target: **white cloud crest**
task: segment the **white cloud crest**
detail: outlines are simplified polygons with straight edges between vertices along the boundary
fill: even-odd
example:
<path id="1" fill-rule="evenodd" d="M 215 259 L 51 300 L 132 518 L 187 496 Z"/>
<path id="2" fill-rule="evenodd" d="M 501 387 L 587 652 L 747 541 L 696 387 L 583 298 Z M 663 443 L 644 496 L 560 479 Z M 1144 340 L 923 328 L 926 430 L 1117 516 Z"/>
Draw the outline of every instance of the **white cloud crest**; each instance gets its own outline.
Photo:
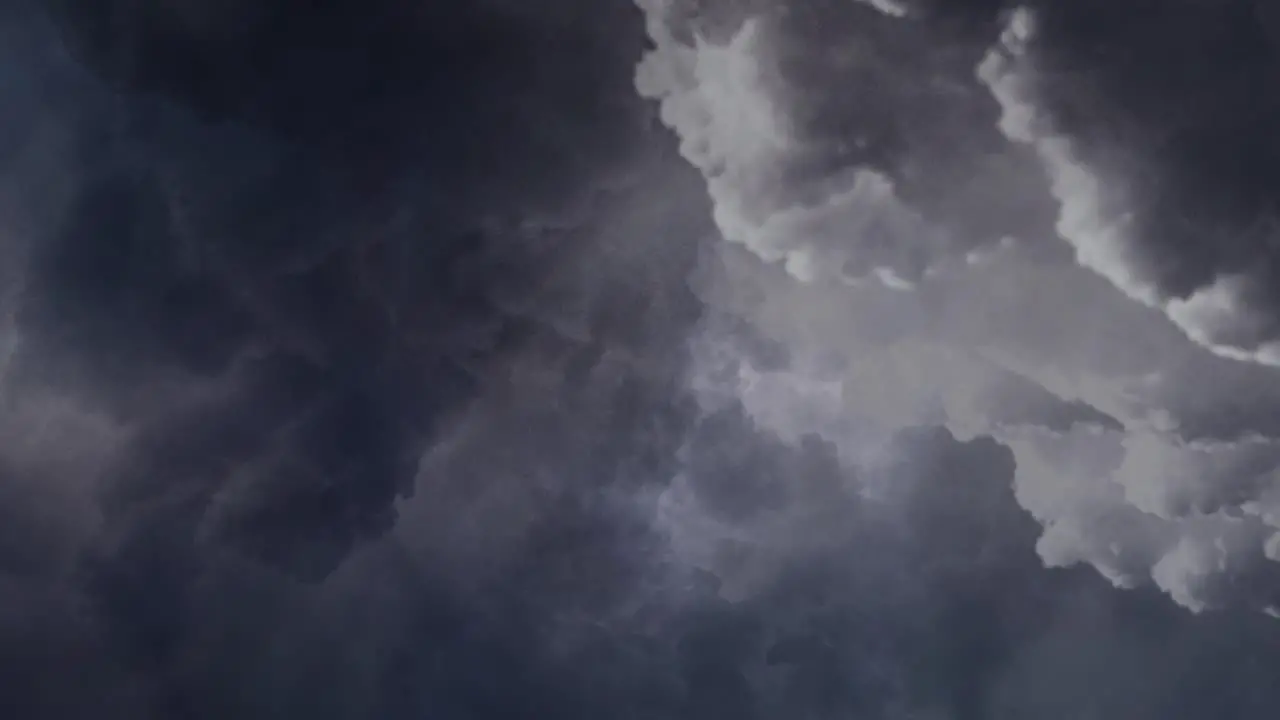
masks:
<path id="1" fill-rule="evenodd" d="M 763 371 L 733 353 L 732 340 L 711 331 L 697 348 L 705 402 L 719 395 L 738 397 L 757 422 L 791 439 L 813 431 L 838 445 L 848 462 L 873 464 L 895 429 L 942 421 L 961 437 L 990 434 L 1011 447 L 1017 461 L 1016 496 L 1044 528 L 1037 550 L 1050 567 L 1087 563 L 1121 588 L 1153 583 L 1193 611 L 1232 604 L 1271 607 L 1268 586 L 1279 567 L 1267 560 L 1280 554 L 1280 427 L 1268 418 L 1280 400 L 1269 347 L 1242 353 L 1218 342 L 1249 321 L 1240 297 L 1248 288 L 1228 279 L 1184 301 L 1170 301 L 1129 271 L 1128 212 L 1101 177 L 1077 161 L 1071 139 L 1055 134 L 1032 100 L 1033 70 L 1024 60 L 1036 28 L 1033 14 L 1013 12 L 1002 40 L 976 68 L 976 77 L 1002 105 L 1000 128 L 1013 144 L 1032 147 L 1047 173 L 1047 190 L 1059 203 L 1056 232 L 1070 252 L 1023 253 L 1021 242 L 991 237 L 993 252 L 974 263 L 972 250 L 957 254 L 946 233 L 900 198 L 887 174 L 865 166 L 842 166 L 798 190 L 787 186 L 787 164 L 805 156 L 770 68 L 778 30 L 765 19 L 748 20 L 728 44 L 682 43 L 664 22 L 670 4 L 643 0 L 655 46 L 637 71 L 637 90 L 660 103 L 663 121 L 679 136 L 684 155 L 706 178 L 719 230 L 731 244 L 712 258 L 698 291 L 714 309 L 745 318 L 761 333 L 788 346 L 796 360 L 787 371 Z"/>

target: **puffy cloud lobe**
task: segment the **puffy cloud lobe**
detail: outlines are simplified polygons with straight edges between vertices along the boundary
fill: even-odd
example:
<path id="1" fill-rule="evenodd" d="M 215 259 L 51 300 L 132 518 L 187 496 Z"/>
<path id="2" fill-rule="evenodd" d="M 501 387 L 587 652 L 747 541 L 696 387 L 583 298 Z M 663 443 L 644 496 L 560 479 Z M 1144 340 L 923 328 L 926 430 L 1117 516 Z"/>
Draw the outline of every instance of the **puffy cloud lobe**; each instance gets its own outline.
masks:
<path id="1" fill-rule="evenodd" d="M 973 23 L 985 40 L 962 34 L 920 53 L 972 59 L 974 93 L 990 92 L 1000 107 L 987 118 L 1012 142 L 998 151 L 1021 194 L 1013 197 L 1040 221 L 1023 222 L 1006 204 L 969 204 L 968 216 L 996 217 L 968 242 L 967 263 L 945 246 L 934 246 L 913 293 L 892 292 L 869 284 L 847 287 L 833 259 L 879 263 L 866 239 L 885 216 L 922 219 L 905 238 L 889 233 L 895 253 L 924 237 L 964 237 L 975 228 L 945 211 L 960 198 L 975 198 L 965 182 L 922 194 L 918 176 L 952 177 L 972 149 L 990 142 L 980 129 L 947 138 L 966 149 L 921 159 L 938 141 L 928 126 L 906 124 L 897 146 L 881 137 L 861 154 L 832 160 L 830 172 L 791 177 L 778 168 L 791 158 L 777 147 L 803 148 L 822 127 L 852 143 L 858 136 L 845 105 L 820 101 L 843 93 L 824 81 L 849 77 L 831 69 L 845 54 L 873 65 L 883 52 L 873 31 L 811 36 L 803 20 L 782 21 L 761 11 L 733 41 L 679 43 L 651 13 L 657 48 L 638 72 L 641 91 L 662 98 L 669 122 L 684 142 L 713 152 L 686 156 L 705 173 L 723 233 L 766 260 L 786 259 L 791 279 L 733 251 L 717 253 L 702 274 L 699 294 L 713 307 L 788 349 L 785 370 L 762 368 L 718 326 L 709 325 L 695 355 L 703 404 L 713 408 L 737 401 L 756 422 L 791 441 L 815 433 L 836 444 L 844 462 L 882 464 L 896 428 L 943 421 L 963 438 L 990 434 L 1011 446 L 1018 465 L 1016 493 L 1020 503 L 1045 527 L 1038 549 L 1051 566 L 1089 563 L 1121 587 L 1155 583 L 1189 608 L 1274 605 L 1273 570 L 1265 552 L 1274 519 L 1274 373 L 1266 364 L 1238 363 L 1233 354 L 1189 340 L 1185 313 L 1201 300 L 1164 299 L 1160 276 L 1152 274 L 1145 290 L 1114 274 L 1154 257 L 1136 213 L 1151 191 L 1132 177 L 1118 189 L 1081 154 L 1101 146 L 1095 136 L 1060 131 L 1053 111 L 1030 102 L 1054 81 L 1037 74 L 1034 14 L 1018 10 L 1004 25 Z M 700 54 L 749 52 L 757 79 L 732 85 L 740 107 L 759 103 L 790 123 L 765 154 L 737 150 L 748 146 L 719 135 L 714 121 L 686 122 L 673 108 L 702 107 L 688 118 L 713 118 L 717 90 L 698 90 L 713 76 L 687 72 L 664 93 L 653 90 L 652 66 L 661 60 L 696 68 Z M 918 19 L 889 21 L 910 47 L 941 34 L 949 19 L 936 11 Z M 878 177 L 851 200 L 830 188 L 856 177 Z M 767 171 L 783 177 L 774 194 L 733 178 L 762 177 Z M 983 257 L 1013 227 L 1021 240 Z M 853 104 L 866 109 L 879 91 L 871 84 Z M 1057 40 L 1055 60 L 1072 57 L 1069 39 Z M 791 202 L 816 186 L 821 203 Z M 1019 147 L 1032 148 L 1036 162 L 1022 163 Z M 840 12 L 815 13 L 839 28 Z M 935 92 L 932 111 L 942 113 L 947 103 Z M 824 272 L 801 273 L 805 257 Z M 994 175 L 978 175 L 973 184 L 989 186 Z M 764 208 L 755 217 L 734 207 Z M 815 40 L 805 55 L 798 38 Z M 788 51 L 807 59 L 783 63 Z M 1114 162 L 1106 172 L 1132 169 Z"/>
<path id="2" fill-rule="evenodd" d="M 1250 417 L 1244 397 L 1269 384 L 1269 374 L 1228 367 L 1205 386 L 1208 404 L 1222 406 L 1207 426 L 1196 423 L 1194 408 L 1172 405 L 1160 424 L 1167 433 L 1140 431 L 1099 440 L 1124 458 L 1111 466 L 1095 468 L 1120 490 L 1107 504 L 1125 503 L 1142 515 L 1123 508 L 1091 513 L 1128 515 L 1150 529 L 1128 538 L 1118 522 L 1076 532 L 1075 542 L 1095 546 L 1087 559 L 1124 584 L 1136 581 L 1122 565 L 1133 563 L 1187 608 L 1200 609 L 1242 600 L 1269 607 L 1275 589 L 1236 589 L 1237 597 L 1224 588 L 1241 575 L 1274 576 L 1274 568 L 1262 566 L 1261 544 L 1271 532 L 1259 518 L 1268 516 L 1277 466 L 1271 428 L 1263 417 Z M 1156 244 L 1134 204 L 1145 188 L 1126 193 L 1088 165 L 1074 138 L 1058 130 L 1053 113 L 1038 106 L 1037 93 L 1042 84 L 1036 70 L 1037 14 L 1025 8 L 1014 13 L 997 49 L 986 58 L 977 71 L 1005 108 L 1000 127 L 1012 140 L 1032 145 L 1040 155 L 1062 208 L 1056 230 L 1072 245 L 1080 263 L 1100 273 L 1136 300 L 1161 309 L 1192 339 L 1224 357 L 1270 363 L 1264 325 L 1257 321 L 1267 311 L 1247 298 L 1246 287 L 1251 280 L 1224 274 L 1183 296 L 1162 285 L 1160 276 L 1147 271 L 1156 252 L 1178 258 L 1180 247 Z M 1196 434 L 1229 432 L 1232 424 L 1240 435 L 1197 441 Z M 1156 396 L 1186 394 L 1157 380 Z M 1105 549 L 1084 532 L 1112 538 Z M 1237 385 L 1233 377 L 1251 376 L 1248 386 Z M 1061 516 L 1050 515 L 1050 531 Z M 1172 207 L 1154 211 L 1179 212 Z M 1265 260 L 1256 266 L 1265 273 Z"/>
<path id="3" fill-rule="evenodd" d="M 846 462 L 876 465 L 893 452 L 884 445 L 897 428 L 942 421 L 963 437 L 991 434 L 1010 445 L 1018 462 L 1017 494 L 1021 504 L 1046 526 L 1039 548 L 1054 567 L 1087 561 L 1124 587 L 1150 582 L 1154 568 L 1180 541 L 1212 548 L 1223 538 L 1240 565 L 1229 573 L 1268 575 L 1259 552 L 1274 513 L 1275 444 L 1265 418 L 1266 397 L 1251 383 L 1267 371 L 1212 356 L 1136 305 L 1136 317 L 1126 318 L 1128 301 L 1080 271 L 1059 296 L 1034 278 L 1012 298 L 1023 299 L 1012 318 L 1000 306 L 1003 277 L 1029 269 L 1000 264 L 976 278 L 952 277 L 947 287 L 925 285 L 911 295 L 864 287 L 860 295 L 839 287 L 798 286 L 774 270 L 734 263 L 703 296 L 720 308 L 749 318 L 756 330 L 781 342 L 793 359 L 787 368 L 754 367 L 750 352 L 711 330 L 694 353 L 704 406 L 721 408 L 733 397 L 760 424 L 792 441 L 813 432 L 837 444 Z M 1116 355 L 1079 354 L 1102 316 L 1128 331 Z M 937 329 L 922 318 L 935 317 L 929 295 L 948 303 L 950 313 L 970 312 L 978 319 Z M 1083 292 L 1099 292 L 1103 316 L 1086 307 L 1062 324 L 1063 300 Z M 1018 332 L 1020 322 L 1037 320 L 1042 326 L 1032 333 Z M 1264 592 L 1248 591 L 1252 601 L 1271 603 Z M 1148 354 L 1150 347 L 1167 347 L 1171 355 Z M 1180 576 L 1167 574 L 1159 581 L 1170 587 Z M 1202 574 L 1224 577 L 1227 571 L 1214 567 Z M 1210 375 L 1220 381 L 1211 389 L 1200 380 Z M 992 321 L 1014 321 L 1010 327 L 991 326 Z M 922 314 L 905 311 L 920 302 Z"/>
<path id="4" fill-rule="evenodd" d="M 1223 211 L 1208 205 L 1222 200 L 1209 191 L 1202 198 L 1172 197 L 1163 199 L 1157 208 L 1142 209 L 1154 189 L 1141 187 L 1145 179 L 1132 177 L 1144 171 L 1143 161 L 1171 174 L 1195 172 L 1158 157 L 1137 159 L 1136 167 L 1111 167 L 1090 161 L 1090 154 L 1120 149 L 1096 141 L 1088 146 L 1072 137 L 1073 130 L 1087 136 L 1091 127 L 1075 128 L 1058 121 L 1052 105 L 1042 107 L 1041 94 L 1057 101 L 1055 83 L 1037 73 L 1037 14 L 1030 8 L 1016 10 L 1000 44 L 983 62 L 978 73 L 1002 105 L 1001 129 L 1010 139 L 1036 148 L 1062 208 L 1057 227 L 1059 235 L 1072 244 L 1081 263 L 1106 277 L 1134 299 L 1164 310 L 1193 340 L 1229 357 L 1275 365 L 1280 361 L 1268 291 L 1272 272 L 1265 207 L 1245 206 L 1238 211 L 1247 216 L 1216 228 L 1198 214 Z M 1125 112 L 1135 115 L 1148 134 L 1175 133 L 1189 136 L 1186 140 L 1171 138 L 1168 142 L 1203 143 L 1198 135 L 1208 132 L 1234 133 L 1232 114 L 1240 110 L 1228 95 L 1222 106 L 1211 111 L 1222 115 L 1193 118 L 1189 130 L 1178 126 L 1186 119 L 1169 120 L 1173 129 L 1160 128 L 1161 118 L 1151 116 L 1153 110 L 1105 93 L 1118 91 L 1110 87 L 1097 91 L 1105 96 L 1092 108 L 1108 120 L 1123 121 Z M 1206 89 L 1199 83 L 1182 89 L 1183 98 L 1157 96 L 1156 101 L 1185 107 L 1186 96 Z M 1218 25 L 1232 22 L 1230 9 L 1201 20 Z M 1170 221 L 1148 215 L 1170 213 L 1188 229 L 1173 233 Z M 1053 57 L 1045 61 L 1057 72 L 1077 61 Z M 1211 38 L 1206 42 L 1253 42 L 1248 35 L 1241 39 Z M 1058 13 L 1049 12 L 1050 21 L 1069 22 Z M 1114 23 L 1125 28 L 1125 10 Z M 1188 183 L 1184 177 L 1167 181 L 1172 185 Z M 1255 61 L 1249 50 L 1241 50 L 1247 62 Z M 1191 23 L 1201 11 L 1193 9 L 1188 13 Z M 1251 68 L 1235 68 L 1236 73 L 1253 73 Z M 1212 72 L 1219 72 L 1211 62 L 1202 64 Z M 1200 108 L 1215 103 L 1197 99 Z M 1178 201 L 1186 204 L 1176 210 L 1169 206 Z M 1243 148 L 1230 148 L 1227 152 L 1249 152 Z M 1175 66 L 1163 72 L 1182 74 Z M 1152 33 L 1170 32 L 1153 26 Z M 1097 72 L 1085 65 L 1078 71 Z M 1209 50 L 1192 47 L 1187 53 Z M 1157 57 L 1147 62 L 1162 65 Z"/>
<path id="5" fill-rule="evenodd" d="M 655 46 L 638 67 L 636 81 L 639 94 L 659 101 L 662 120 L 679 135 L 683 155 L 705 175 L 718 228 L 727 240 L 742 244 L 768 262 L 779 261 L 801 279 L 830 278 L 851 282 L 874 279 L 894 287 L 909 288 L 928 274 L 977 259 L 1011 241 L 1000 231 L 994 236 L 971 215 L 963 222 L 947 226 L 938 222 L 960 216 L 967 201 L 1031 197 L 1009 173 L 1023 162 L 1016 154 L 983 153 L 986 148 L 965 148 L 950 169 L 961 188 L 939 197 L 936 178 L 922 173 L 926 151 L 901 146 L 896 125 L 911 127 L 933 146 L 927 150 L 956 155 L 946 141 L 972 124 L 972 132 L 990 134 L 990 129 L 973 121 L 990 112 L 971 79 L 957 74 L 953 65 L 902 62 L 891 47 L 904 39 L 892 23 L 905 13 L 856 3 L 826 4 L 795 13 L 746 7 L 726 20 L 708 10 L 679 3 L 642 2 Z M 807 47 L 842 32 L 865 48 L 840 48 L 832 63 L 812 63 Z M 924 108 L 917 97 L 943 85 L 946 89 L 947 122 L 938 120 L 938 107 Z M 1026 224 L 1017 217 L 1005 217 L 1005 234 Z M 686 13 L 700 18 L 686 31 Z M 848 88 L 832 95 L 831 87 Z"/>
<path id="6" fill-rule="evenodd" d="M 1179 617 L 1151 594 L 1115 594 L 1093 587 L 1081 571 L 1043 573 L 1031 548 L 1039 527 L 1014 498 L 1014 453 L 991 438 L 961 443 L 944 430 L 914 429 L 894 435 L 884 465 L 853 469 L 837 461 L 837 445 L 814 437 L 788 438 L 752 421 L 741 405 L 722 405 L 691 437 L 683 452 L 684 469 L 658 506 L 679 558 L 713 572 L 717 593 L 733 599 L 733 616 L 757 619 L 736 631 L 740 673 L 755 680 L 749 689 L 737 686 L 767 718 L 810 707 L 896 717 L 1030 711 L 1056 697 L 1055 712 L 1087 706 L 1102 717 L 1196 716 L 1204 675 L 1193 672 L 1195 693 L 1114 666 L 1106 674 L 1081 670 L 1132 653 L 1160 666 L 1157 677 L 1174 670 L 1159 659 L 1172 646 L 1175 654 L 1197 652 L 1155 616 Z M 1155 574 L 1175 594 L 1191 588 L 1187 603 L 1239 597 L 1240 589 L 1222 582 L 1221 564 L 1240 560 L 1242 549 L 1186 544 L 1163 559 Z M 1208 636 L 1224 631 L 1214 620 L 1187 619 Z M 1160 698 L 1171 693 L 1197 708 L 1166 706 Z M 1154 633 L 1149 641 L 1128 636 L 1135 626 Z M 1078 500 L 1078 492 L 1063 486 L 1064 494 Z M 1142 514 L 1121 521 L 1132 527 Z"/>

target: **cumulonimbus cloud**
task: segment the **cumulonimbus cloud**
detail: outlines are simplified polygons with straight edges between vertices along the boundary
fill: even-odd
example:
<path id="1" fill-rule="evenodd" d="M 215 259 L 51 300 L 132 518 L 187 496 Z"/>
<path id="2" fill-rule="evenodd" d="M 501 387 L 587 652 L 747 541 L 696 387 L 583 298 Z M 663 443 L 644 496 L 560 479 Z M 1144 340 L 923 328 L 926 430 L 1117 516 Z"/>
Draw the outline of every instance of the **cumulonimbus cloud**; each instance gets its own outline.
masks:
<path id="1" fill-rule="evenodd" d="M 727 250 L 709 261 L 699 290 L 707 303 L 790 349 L 789 370 L 761 371 L 712 325 L 703 348 L 705 398 L 734 396 L 763 424 L 792 439 L 813 432 L 835 443 L 854 462 L 876 462 L 876 448 L 898 428 L 941 421 L 964 436 L 991 435 L 1010 447 L 1017 461 L 1016 496 L 1044 528 L 1038 549 L 1048 565 L 1090 564 L 1121 587 L 1153 583 L 1193 610 L 1234 604 L 1265 608 L 1278 601 L 1276 553 L 1280 432 L 1270 417 L 1278 405 L 1265 306 L 1252 301 L 1265 277 L 1223 273 L 1189 292 L 1177 295 L 1152 271 L 1163 249 L 1140 233 L 1133 176 L 1116 186 L 1077 151 L 1084 141 L 1057 127 L 1053 113 L 1038 106 L 1034 45 L 1035 13 L 1022 9 L 986 25 L 993 35 L 948 35 L 928 18 L 888 16 L 859 9 L 829 10 L 828 25 L 852 28 L 843 35 L 763 12 L 746 12 L 715 32 L 678 33 L 672 3 L 643 2 L 655 47 L 637 70 L 637 90 L 659 101 L 663 119 L 680 138 L 685 157 L 705 176 L 721 234 L 756 257 Z M 928 86 L 934 98 L 917 101 L 937 114 L 972 105 L 978 111 L 954 119 L 946 134 L 887 103 L 894 87 Z M 905 46 L 971 61 L 964 77 L 950 78 L 933 67 L 894 64 L 890 36 Z M 896 123 L 895 137 L 858 135 L 887 118 Z M 963 178 L 926 194 L 921 177 Z M 959 148 L 930 158 L 919 148 L 949 144 Z M 997 159 L 977 166 L 974 153 Z"/>
<path id="2" fill-rule="evenodd" d="M 1012 16 L 998 46 L 983 61 L 977 72 L 1002 107 L 1001 129 L 1011 140 L 1034 148 L 1049 176 L 1053 194 L 1062 205 L 1057 224 L 1057 233 L 1073 247 L 1079 262 L 1107 278 L 1135 300 L 1161 309 L 1193 339 L 1225 357 L 1274 365 L 1280 364 L 1280 338 L 1274 337 L 1274 310 L 1266 294 L 1271 284 L 1269 250 L 1264 246 L 1254 248 L 1259 254 L 1258 261 L 1243 268 L 1209 268 L 1210 274 L 1194 287 L 1181 292 L 1165 286 L 1152 268 L 1162 254 L 1175 254 L 1183 250 L 1144 235 L 1153 231 L 1143 228 L 1134 206 L 1115 199 L 1123 194 L 1119 182 L 1110 182 L 1083 157 L 1072 137 L 1057 130 L 1054 116 L 1037 105 L 1037 78 L 1033 49 L 1036 41 L 1036 15 L 1030 8 L 1019 8 Z M 1201 242 L 1222 241 L 1208 237 Z"/>

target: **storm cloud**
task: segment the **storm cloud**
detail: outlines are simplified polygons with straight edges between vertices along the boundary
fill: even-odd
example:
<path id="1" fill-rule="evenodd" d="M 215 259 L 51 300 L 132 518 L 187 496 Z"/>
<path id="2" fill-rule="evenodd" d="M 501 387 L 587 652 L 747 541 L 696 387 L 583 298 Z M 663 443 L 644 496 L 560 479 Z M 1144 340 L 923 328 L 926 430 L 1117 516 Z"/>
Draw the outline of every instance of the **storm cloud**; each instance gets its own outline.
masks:
<path id="1" fill-rule="evenodd" d="M 727 251 L 704 295 L 810 361 L 781 393 L 793 409 L 784 411 L 776 398 L 758 403 L 761 422 L 824 434 L 856 456 L 875 457 L 895 429 L 939 420 L 966 436 L 991 435 L 1010 445 L 1018 459 L 1018 499 L 1046 527 L 1038 547 L 1050 565 L 1089 563 L 1122 587 L 1154 582 L 1192 609 L 1240 603 L 1266 609 L 1276 600 L 1272 545 L 1274 379 L 1266 349 L 1268 243 L 1255 232 L 1266 223 L 1263 176 L 1216 173 L 1223 163 L 1255 161 L 1257 148 L 1229 143 L 1264 134 L 1240 129 L 1239 100 L 1266 74 L 1247 52 L 1215 65 L 1227 42 L 1264 42 L 1259 17 L 1247 5 L 1175 9 L 1144 25 L 1140 3 L 1109 9 L 1057 5 L 997 8 L 961 13 L 923 4 L 904 16 L 857 5 L 822 10 L 820 23 L 778 8 L 748 9 L 711 31 L 686 31 L 676 4 L 646 4 L 656 48 L 637 70 L 637 90 L 659 100 L 687 158 L 707 179 L 721 233 L 769 264 L 780 263 L 792 279 Z M 749 362 L 708 354 L 724 392 L 748 398 L 764 391 Z M 1196 73 L 1167 70 L 1162 53 L 1189 46 L 1205 56 Z M 1186 78 L 1192 85 L 1147 82 L 1148 71 Z M 1135 60 L 1114 72 L 1110 41 Z M 803 398 L 813 381 L 826 384 L 819 400 Z M 1178 118 L 1176 127 L 1161 125 L 1161 112 Z"/>
<path id="2" fill-rule="evenodd" d="M 1185 208 L 1198 228 L 1241 233 L 1267 194 L 1206 150 L 1252 88 L 1223 85 L 1241 67 L 1265 80 L 1257 58 L 1190 78 L 1217 93 L 1179 126 L 1205 143 L 1158 143 L 1159 121 L 1192 90 L 1133 92 L 1194 27 L 1221 29 L 1197 49 L 1207 63 L 1251 23 L 1238 8 L 1173 10 L 1155 27 L 1128 6 L 917 2 L 576 1 L 175 3 L 58 1 L 9 3 L 0 13 L 0 643 L 0 711 L 13 718 L 503 717 L 1130 718 L 1270 717 L 1276 627 L 1262 611 L 1276 604 L 1277 440 L 1264 255 L 1246 233 L 1228 247 L 1200 234 L 1168 235 L 1170 208 Z M 1127 64 L 1083 49 L 1145 37 Z"/>

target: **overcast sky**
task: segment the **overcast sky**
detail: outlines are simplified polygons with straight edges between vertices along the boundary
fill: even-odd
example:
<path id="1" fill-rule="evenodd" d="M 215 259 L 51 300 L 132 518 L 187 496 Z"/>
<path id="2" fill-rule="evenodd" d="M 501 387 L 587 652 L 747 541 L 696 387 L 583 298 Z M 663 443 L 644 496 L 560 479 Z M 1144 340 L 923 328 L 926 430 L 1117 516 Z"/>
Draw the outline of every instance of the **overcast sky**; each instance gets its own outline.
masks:
<path id="1" fill-rule="evenodd" d="M 545 0 L 400 1 L 10 0 L 0 17 L 0 717 L 30 720 L 677 718 L 1011 720 L 1272 718 L 1280 704 L 1280 421 L 1279 211 L 1279 13 L 1265 1 L 1037 0 Z"/>

